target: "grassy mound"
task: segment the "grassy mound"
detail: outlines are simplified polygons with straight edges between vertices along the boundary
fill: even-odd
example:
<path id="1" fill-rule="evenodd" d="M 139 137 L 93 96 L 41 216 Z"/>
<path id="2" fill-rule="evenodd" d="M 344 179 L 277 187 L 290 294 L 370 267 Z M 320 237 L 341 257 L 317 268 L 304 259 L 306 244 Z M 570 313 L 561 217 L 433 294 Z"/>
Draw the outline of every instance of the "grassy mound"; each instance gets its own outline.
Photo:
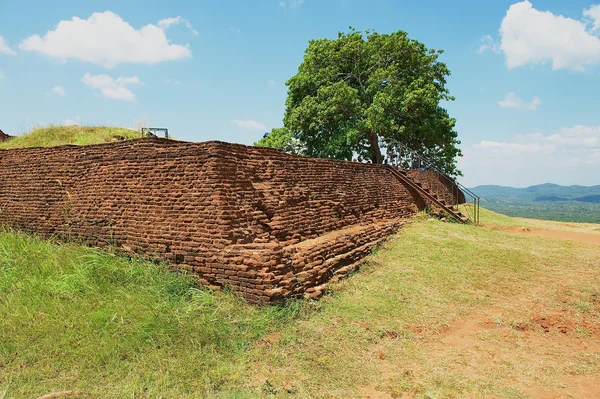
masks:
<path id="1" fill-rule="evenodd" d="M 436 398 L 479 397 L 526 398 L 529 387 L 538 385 L 567 395 L 572 382 L 600 374 L 600 335 L 594 335 L 600 322 L 600 249 L 590 244 L 512 234 L 502 229 L 531 223 L 485 212 L 485 222 L 495 223 L 495 228 L 446 223 L 424 217 L 407 227 L 370 257 L 369 262 L 360 272 L 334 285 L 331 293 L 319 301 L 301 301 L 278 307 L 253 308 L 229 293 L 216 293 L 196 286 L 190 277 L 147 262 L 123 259 L 105 251 L 46 241 L 11 232 L 0 233 L 0 398 L 29 398 L 67 390 L 80 391 L 76 398 L 246 398 L 387 397 Z M 554 316 L 566 319 L 556 326 L 549 322 Z M 569 227 L 544 221 L 544 227 Z M 579 323 L 571 329 L 573 319 Z"/>
<path id="2" fill-rule="evenodd" d="M 137 131 L 125 128 L 107 127 L 88 127 L 74 125 L 76 126 L 50 126 L 37 128 L 24 135 L 15 137 L 6 142 L 0 143 L 0 149 L 24 148 L 35 147 L 49 147 L 63 145 L 86 145 L 99 144 L 134 138 L 140 138 L 141 134 Z"/>

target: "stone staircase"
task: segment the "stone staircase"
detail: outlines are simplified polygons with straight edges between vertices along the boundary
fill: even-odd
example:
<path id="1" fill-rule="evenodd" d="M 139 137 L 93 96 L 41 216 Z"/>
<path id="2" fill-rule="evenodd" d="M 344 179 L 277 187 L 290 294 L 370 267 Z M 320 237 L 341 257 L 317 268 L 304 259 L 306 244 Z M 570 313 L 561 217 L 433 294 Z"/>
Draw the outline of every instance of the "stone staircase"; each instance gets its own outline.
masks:
<path id="1" fill-rule="evenodd" d="M 447 214 L 458 222 L 463 223 L 468 223 L 470 219 L 460 211 L 457 204 L 450 204 L 444 199 L 438 196 L 432 188 L 427 185 L 420 182 L 409 176 L 406 170 L 394 166 L 388 165 L 387 167 L 390 172 L 402 182 L 436 205 Z"/>

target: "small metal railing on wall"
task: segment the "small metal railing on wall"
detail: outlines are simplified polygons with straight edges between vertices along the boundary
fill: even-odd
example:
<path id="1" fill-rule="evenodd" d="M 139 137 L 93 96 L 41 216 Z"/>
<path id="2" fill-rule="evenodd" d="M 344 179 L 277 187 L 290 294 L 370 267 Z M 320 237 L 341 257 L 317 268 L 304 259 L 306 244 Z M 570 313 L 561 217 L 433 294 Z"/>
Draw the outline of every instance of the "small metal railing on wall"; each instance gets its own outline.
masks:
<path id="1" fill-rule="evenodd" d="M 408 170 L 415 170 L 426 171 L 433 174 L 433 178 L 426 181 L 430 185 L 429 190 L 439 198 L 443 198 L 451 201 L 451 205 L 457 212 L 464 211 L 472 223 L 476 225 L 480 224 L 480 197 L 467 188 L 455 179 L 449 176 L 431 161 L 422 155 L 399 142 L 388 142 L 386 162 L 393 166 Z M 447 194 L 452 192 L 452 196 Z"/>

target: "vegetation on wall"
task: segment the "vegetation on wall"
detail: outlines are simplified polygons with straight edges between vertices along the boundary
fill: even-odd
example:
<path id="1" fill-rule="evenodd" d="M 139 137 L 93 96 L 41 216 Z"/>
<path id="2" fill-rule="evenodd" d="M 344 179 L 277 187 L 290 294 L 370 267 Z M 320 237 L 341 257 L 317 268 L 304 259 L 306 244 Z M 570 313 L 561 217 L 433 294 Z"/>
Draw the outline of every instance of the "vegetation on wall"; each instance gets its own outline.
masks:
<path id="1" fill-rule="evenodd" d="M 63 145 L 87 145 L 98 144 L 136 138 L 141 138 L 141 133 L 135 130 L 115 127 L 96 126 L 92 127 L 88 126 L 80 126 L 76 125 L 70 126 L 51 125 L 33 129 L 31 132 L 21 136 L 16 136 L 5 142 L 0 143 L 0 149 L 39 147 L 49 147 Z"/>

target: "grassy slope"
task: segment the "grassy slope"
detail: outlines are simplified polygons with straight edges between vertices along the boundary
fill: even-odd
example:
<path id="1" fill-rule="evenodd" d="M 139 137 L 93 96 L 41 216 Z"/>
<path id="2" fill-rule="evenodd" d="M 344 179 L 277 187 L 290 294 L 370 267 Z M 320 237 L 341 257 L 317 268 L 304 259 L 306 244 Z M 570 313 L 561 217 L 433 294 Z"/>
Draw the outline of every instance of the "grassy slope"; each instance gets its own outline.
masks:
<path id="1" fill-rule="evenodd" d="M 0 149 L 35 147 L 46 147 L 70 144 L 77 145 L 85 145 L 98 144 L 115 141 L 125 138 L 126 139 L 138 138 L 141 136 L 139 132 L 134 130 L 122 128 L 110 127 L 61 126 L 48 126 L 35 129 L 24 135 L 15 137 L 6 142 L 0 143 Z"/>
<path id="2" fill-rule="evenodd" d="M 477 310 L 488 309 L 542 286 L 553 295 L 551 281 L 561 281 L 561 290 L 577 296 L 571 310 L 584 309 L 590 317 L 600 316 L 600 309 L 588 306 L 593 295 L 600 295 L 598 286 L 600 254 L 597 246 L 544 238 L 519 236 L 492 229 L 441 222 L 424 218 L 409 226 L 374 254 L 362 271 L 336 285 L 331 293 L 318 302 L 293 302 L 284 307 L 252 308 L 229 294 L 216 294 L 195 286 L 188 277 L 145 262 L 125 260 L 97 250 L 42 241 L 14 233 L 0 234 L 0 398 L 25 398 L 70 389 L 82 390 L 80 397 L 93 398 L 219 397 L 224 398 L 281 397 L 361 397 L 360 386 L 372 386 L 397 398 L 406 392 L 418 398 L 486 397 L 523 398 L 523 387 L 538 383 L 551 384 L 571 369 L 540 367 L 537 362 L 523 369 L 526 360 L 502 361 L 483 376 L 464 374 L 465 364 L 479 359 L 467 359 L 466 351 L 444 351 L 434 338 L 455 322 Z M 565 359 L 580 373 L 594 374 L 600 372 L 600 352 L 591 352 L 584 358 Z M 488 222 L 508 226 L 524 223 L 486 211 L 481 217 Z"/>
<path id="3" fill-rule="evenodd" d="M 47 242 L 19 234 L 3 233 L 0 237 L 0 385 L 7 393 L 7 397 L 30 397 L 50 391 L 71 387 L 82 387 L 94 397 L 113 397 L 167 393 L 170 397 L 188 394 L 198 390 L 218 390 L 231 379 L 237 380 L 244 367 L 242 361 L 246 349 L 271 330 L 280 326 L 298 311 L 296 305 L 257 309 L 228 294 L 216 295 L 206 289 L 197 289 L 192 278 L 146 262 L 126 260 L 98 250 L 72 245 Z"/>

